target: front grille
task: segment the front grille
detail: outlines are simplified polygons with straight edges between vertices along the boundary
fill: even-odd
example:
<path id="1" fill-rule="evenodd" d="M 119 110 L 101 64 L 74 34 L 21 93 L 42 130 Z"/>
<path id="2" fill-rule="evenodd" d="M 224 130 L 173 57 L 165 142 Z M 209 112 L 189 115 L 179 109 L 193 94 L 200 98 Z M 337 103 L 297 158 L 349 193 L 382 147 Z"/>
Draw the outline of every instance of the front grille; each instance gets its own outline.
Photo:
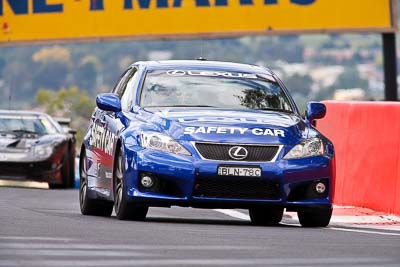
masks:
<path id="1" fill-rule="evenodd" d="M 50 162 L 21 163 L 7 162 L 3 162 L 1 163 L 0 164 L 0 176 L 3 177 L 17 177 L 24 179 L 29 178 L 36 179 L 38 175 L 39 176 L 41 172 L 45 171 L 49 171 L 52 170 L 52 163 Z"/>
<path id="2" fill-rule="evenodd" d="M 229 144 L 225 144 L 203 143 L 196 143 L 195 145 L 198 151 L 204 159 L 218 160 L 229 161 L 236 160 L 229 157 L 229 151 L 232 147 L 239 146 L 244 147 L 248 152 L 248 156 L 241 161 L 266 162 L 271 161 L 276 155 L 279 149 L 279 145 L 251 145 Z"/>
<path id="3" fill-rule="evenodd" d="M 197 197 L 218 198 L 254 199 L 276 200 L 280 198 L 280 188 L 279 183 L 265 180 L 258 180 L 254 178 L 232 177 L 222 178 L 197 178 L 195 183 L 193 196 Z"/>

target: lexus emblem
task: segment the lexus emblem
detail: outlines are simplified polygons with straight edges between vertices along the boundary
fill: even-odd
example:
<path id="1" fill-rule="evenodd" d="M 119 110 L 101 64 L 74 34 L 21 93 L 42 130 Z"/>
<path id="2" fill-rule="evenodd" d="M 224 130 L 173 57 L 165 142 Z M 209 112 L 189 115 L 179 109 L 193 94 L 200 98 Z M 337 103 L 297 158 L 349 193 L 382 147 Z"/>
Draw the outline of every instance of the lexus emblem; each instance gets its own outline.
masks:
<path id="1" fill-rule="evenodd" d="M 248 154 L 248 150 L 246 148 L 239 146 L 233 146 L 235 147 L 231 147 L 228 152 L 230 157 L 235 160 L 242 160 L 247 158 Z"/>

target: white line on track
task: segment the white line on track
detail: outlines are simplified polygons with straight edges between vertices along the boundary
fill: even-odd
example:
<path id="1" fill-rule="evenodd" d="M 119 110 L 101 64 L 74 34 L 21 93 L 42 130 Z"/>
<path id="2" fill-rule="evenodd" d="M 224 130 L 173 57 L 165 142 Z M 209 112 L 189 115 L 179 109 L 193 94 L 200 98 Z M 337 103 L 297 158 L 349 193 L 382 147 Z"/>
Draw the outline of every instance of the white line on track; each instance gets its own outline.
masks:
<path id="1" fill-rule="evenodd" d="M 213 209 L 216 211 L 224 214 L 234 218 L 250 221 L 250 217 L 248 215 L 238 211 L 230 209 Z"/>
<path id="2" fill-rule="evenodd" d="M 335 227 L 329 227 L 323 229 L 338 231 L 354 232 L 359 233 L 375 234 L 379 235 L 394 236 L 400 236 L 400 233 L 383 232 L 377 231 L 362 230 L 345 228 Z M 216 211 L 222 213 L 231 217 L 248 221 L 251 219 L 248 215 L 236 210 L 228 209 L 213 209 Z M 300 226 L 297 224 L 285 223 L 281 223 L 285 225 L 296 226 Z"/>
<path id="3" fill-rule="evenodd" d="M 400 233 L 393 233 L 385 232 L 371 231 L 363 230 L 353 229 L 343 228 L 333 227 L 329 227 L 324 229 L 331 230 L 339 231 L 352 232 L 362 233 L 373 234 L 383 235 L 394 236 L 400 236 Z"/>
<path id="4" fill-rule="evenodd" d="M 349 215 L 336 215 L 334 214 L 331 219 L 331 223 L 350 224 L 374 224 L 395 223 L 400 223 L 400 219 L 398 216 L 386 215 L 366 215 L 358 216 L 360 215 L 355 216 Z M 297 213 L 291 211 L 288 215 L 294 220 L 298 220 L 298 218 Z"/>
<path id="5" fill-rule="evenodd" d="M 52 266 L 74 266 L 78 267 L 99 266 L 194 266 L 256 266 L 311 266 L 323 266 L 328 264 L 334 266 L 360 264 L 367 266 L 377 266 L 381 265 L 388 266 L 398 266 L 397 263 L 393 263 L 390 259 L 362 258 L 364 259 L 356 258 L 279 258 L 243 258 L 221 259 L 203 259 L 190 258 L 188 259 L 135 259 L 123 260 L 119 259 L 107 260 L 95 260 L 85 259 L 76 260 L 72 259 L 62 260 L 0 260 L 0 266 L 5 266 L 9 267 L 14 266 L 38 266 L 43 267 Z"/>
<path id="6" fill-rule="evenodd" d="M 54 241 L 58 241 L 63 242 L 77 240 L 75 239 L 59 237 L 34 237 L 16 236 L 0 236 L 0 240 L 25 240 L 23 241 L 29 240 L 33 240 Z"/>
<path id="7" fill-rule="evenodd" d="M 118 251 L 96 250 L 81 250 L 77 249 L 73 250 L 69 249 L 58 250 L 50 249 L 42 249 L 38 250 L 26 249 L 18 249 L 20 250 L 12 249 L 0 249 L 0 256 L 21 256 L 30 255 L 34 254 L 35 257 L 46 256 L 52 256 L 50 257 L 59 256 L 69 256 L 73 255 L 75 257 L 87 257 L 88 255 L 93 256 L 98 256 L 103 258 L 108 257 L 123 257 L 128 258 L 133 257 L 148 256 L 157 257 L 148 253 L 139 252 L 131 251 Z"/>
<path id="8" fill-rule="evenodd" d="M 31 242 L 27 243 L 0 243 L 0 250 L 7 249 L 51 249 L 92 250 L 116 250 L 114 249 L 123 250 L 193 250 L 197 251 L 204 250 L 252 250 L 263 249 L 255 246 L 235 246 L 229 245 L 225 246 L 207 245 L 201 246 L 203 245 L 126 245 L 122 244 L 118 245 L 112 244 L 96 244 L 74 243 L 67 243 L 63 244 L 57 243 L 34 243 Z"/>

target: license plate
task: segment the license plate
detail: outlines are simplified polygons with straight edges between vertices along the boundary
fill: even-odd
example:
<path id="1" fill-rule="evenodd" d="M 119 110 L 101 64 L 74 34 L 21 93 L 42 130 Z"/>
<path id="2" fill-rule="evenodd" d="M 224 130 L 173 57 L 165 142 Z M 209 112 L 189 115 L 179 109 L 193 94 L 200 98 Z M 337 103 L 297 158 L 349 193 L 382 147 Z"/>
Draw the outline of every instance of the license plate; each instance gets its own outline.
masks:
<path id="1" fill-rule="evenodd" d="M 253 177 L 261 177 L 261 168 L 259 167 L 243 167 L 225 166 L 219 166 L 218 169 L 218 175 L 221 176 L 234 176 Z"/>

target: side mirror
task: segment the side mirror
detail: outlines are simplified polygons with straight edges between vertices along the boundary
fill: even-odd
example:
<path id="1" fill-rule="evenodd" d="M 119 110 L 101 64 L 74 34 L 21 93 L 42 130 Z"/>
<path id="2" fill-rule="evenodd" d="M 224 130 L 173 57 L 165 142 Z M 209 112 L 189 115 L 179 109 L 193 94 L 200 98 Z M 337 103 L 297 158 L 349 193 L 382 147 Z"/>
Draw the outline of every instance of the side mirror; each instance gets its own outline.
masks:
<path id="1" fill-rule="evenodd" d="M 77 130 L 67 127 L 63 127 L 62 129 L 65 134 L 70 134 L 75 135 L 77 134 Z"/>
<path id="2" fill-rule="evenodd" d="M 76 135 L 77 134 L 77 130 L 75 129 L 69 128 L 68 130 L 68 134 L 69 133 L 73 135 Z"/>
<path id="3" fill-rule="evenodd" d="M 120 112 L 121 110 L 121 103 L 119 98 L 116 94 L 108 93 L 105 93 L 97 95 L 96 100 L 96 104 L 99 109 L 106 111 L 116 112 Z"/>
<path id="4" fill-rule="evenodd" d="M 323 103 L 315 102 L 310 102 L 307 104 L 306 117 L 306 123 L 309 125 L 311 125 L 314 120 L 323 118 L 325 116 L 326 112 L 326 107 Z"/>

